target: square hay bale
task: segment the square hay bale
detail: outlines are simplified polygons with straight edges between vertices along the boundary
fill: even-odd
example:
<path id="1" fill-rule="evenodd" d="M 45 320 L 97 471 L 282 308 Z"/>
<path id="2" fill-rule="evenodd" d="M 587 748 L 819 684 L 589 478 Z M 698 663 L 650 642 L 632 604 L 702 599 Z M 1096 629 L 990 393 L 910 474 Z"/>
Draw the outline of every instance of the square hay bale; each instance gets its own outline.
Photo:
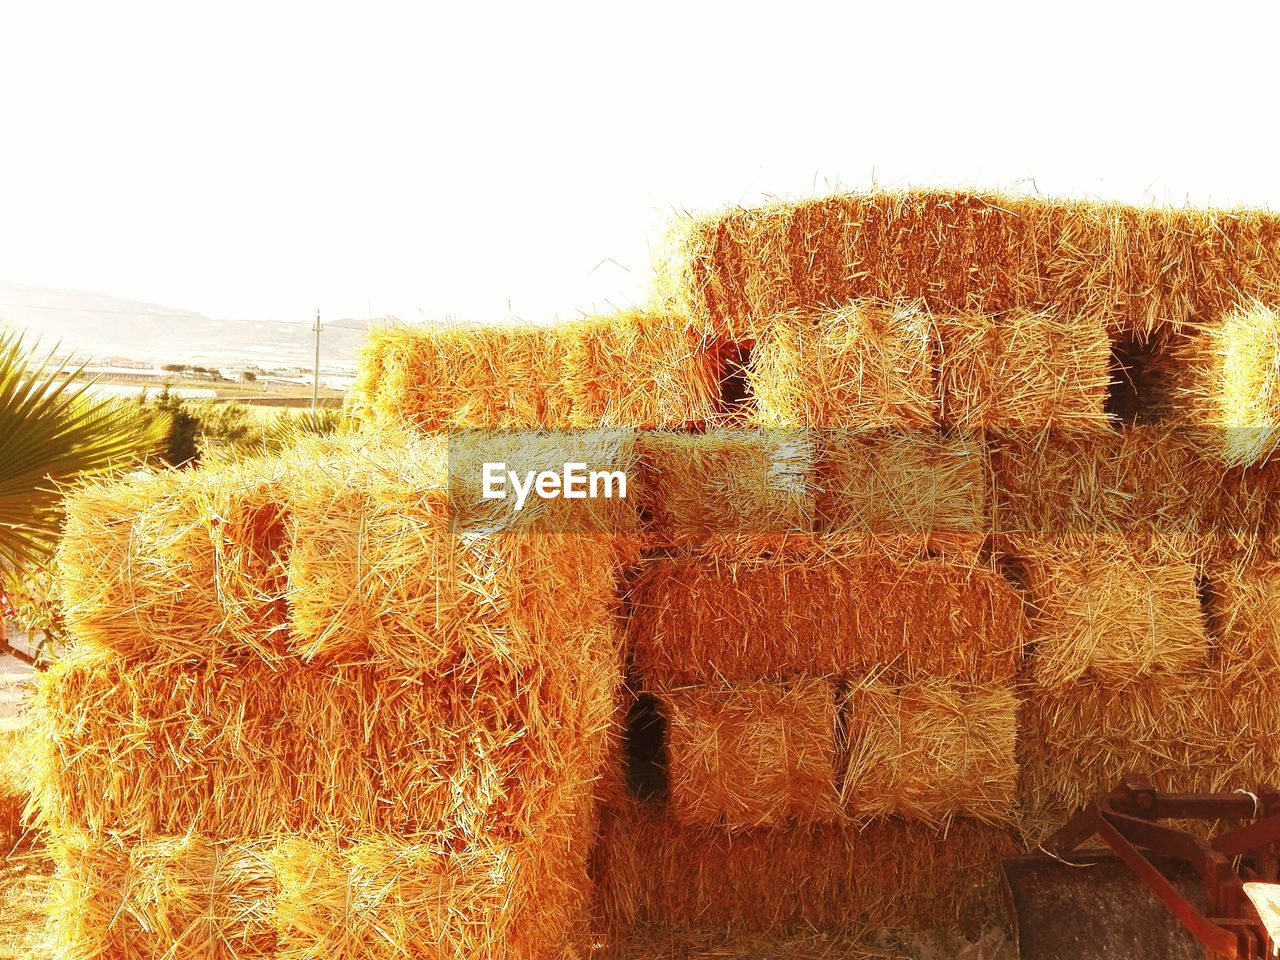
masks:
<path id="1" fill-rule="evenodd" d="M 1026 628 L 1023 597 L 991 564 L 979 564 L 967 543 L 958 550 L 913 543 L 902 547 L 862 537 L 759 537 L 710 540 L 696 549 L 652 562 L 632 586 L 629 632 L 633 662 L 646 683 L 671 685 L 780 679 L 799 674 L 857 677 L 881 669 L 886 682 L 952 678 L 975 682 L 1001 682 L 1016 675 Z"/>
<path id="2" fill-rule="evenodd" d="M 308 836 L 284 837 L 268 856 L 280 887 L 279 905 L 274 917 L 278 935 L 278 960 L 317 960 L 323 956 L 347 960 L 379 960 L 424 955 L 459 958 L 504 955 L 510 922 L 506 910 L 516 880 L 511 849 L 478 841 L 455 851 L 425 838 L 406 839 L 373 834 L 341 847 L 332 838 Z"/>
<path id="3" fill-rule="evenodd" d="M 1050 537 L 1134 533 L 1189 533 L 1205 531 L 1222 491 L 1199 483 L 1195 439 L 1178 426 L 1152 425 L 1113 430 L 1107 428 L 1009 432 L 998 435 L 990 453 L 994 490 L 994 523 L 999 532 Z"/>
<path id="4" fill-rule="evenodd" d="M 628 313 L 545 326 L 477 326 L 389 327 L 374 330 L 362 350 L 349 402 L 360 417 L 373 425 L 427 432 L 442 430 L 568 430 L 595 426 L 674 427 L 704 422 L 715 414 L 719 396 L 720 361 L 680 316 Z"/>
<path id="5" fill-rule="evenodd" d="M 1185 793 L 1248 789 L 1280 779 L 1280 712 L 1273 697 L 1242 693 L 1237 680 L 1212 668 L 1145 679 L 1123 687 L 1109 687 L 1087 680 L 1052 689 L 1032 687 L 1022 705 L 1019 742 L 1020 798 L 1026 834 L 1038 840 L 1061 825 L 1070 814 L 1098 793 L 1112 789 L 1122 776 L 1135 771 L 1149 775 L 1157 788 Z"/>
<path id="6" fill-rule="evenodd" d="M 754 400 L 754 419 L 759 426 L 783 428 L 896 428 L 925 426 L 937 421 L 934 356 L 936 335 L 932 318 L 916 305 L 884 305 L 862 302 L 824 312 L 778 316 L 755 343 L 746 377 Z"/>
<path id="7" fill-rule="evenodd" d="M 112 832 L 131 837 L 181 833 L 193 828 L 210 835 L 251 836 L 277 829 L 288 820 L 295 793 L 294 757 L 307 751 L 308 739 L 280 714 L 286 679 L 263 664 L 150 664 L 142 668 L 101 650 L 73 649 L 41 676 L 33 716 L 38 745 L 33 760 L 32 811 L 39 826 L 59 834 L 87 831 L 97 835 Z"/>
<path id="8" fill-rule="evenodd" d="M 564 653 L 576 662 L 548 663 L 544 669 L 486 665 L 465 675 L 398 674 L 363 664 L 274 674 L 267 668 L 195 663 L 137 668 L 107 654 L 74 653 L 58 661 L 41 684 L 36 714 L 43 741 L 34 763 L 33 808 L 38 824 L 56 832 L 84 830 L 142 837 L 193 830 L 219 837 L 252 837 L 284 829 L 388 830 L 465 837 L 497 829 L 514 838 L 534 834 L 577 836 L 605 759 L 620 677 L 619 654 L 611 629 L 603 627 Z"/>
<path id="9" fill-rule="evenodd" d="M 132 657 L 211 656 L 233 651 L 252 652 L 266 660 L 278 660 L 285 645 L 284 565 L 287 552 L 289 507 L 281 468 L 273 461 L 257 461 L 213 471 L 163 471 L 139 480 L 101 482 L 82 489 L 66 501 L 67 522 L 57 556 L 57 582 L 68 627 L 77 637 Z"/>
<path id="10" fill-rule="evenodd" d="M 736 339 L 756 338 L 774 316 L 793 310 L 835 306 L 858 299 L 921 300 L 936 314 L 999 313 L 1020 308 L 1057 310 L 1063 317 L 1098 315 L 1111 330 L 1149 333 L 1161 326 L 1179 327 L 1228 310 L 1242 292 L 1261 297 L 1280 286 L 1280 216 L 1265 211 L 1140 208 L 1116 204 L 961 191 L 919 189 L 850 193 L 677 220 L 661 253 L 653 303 L 687 315 L 699 329 Z"/>
<path id="11" fill-rule="evenodd" d="M 605 813 L 592 869 L 598 879 L 597 923 L 605 940 L 630 933 L 639 925 L 662 925 L 674 930 L 779 935 L 819 931 L 926 928 L 977 933 L 1001 913 L 997 860 L 1017 849 L 1010 830 L 956 818 L 945 831 L 925 824 L 886 819 L 860 826 L 820 824 L 731 832 L 715 827 L 685 825 L 652 804 Z"/>
<path id="12" fill-rule="evenodd" d="M 599 426 L 650 429 L 695 426 L 713 420 L 718 412 L 723 362 L 712 345 L 693 332 L 684 316 L 622 312 L 615 315 L 570 324 L 564 334 L 568 344 L 569 375 L 566 386 L 572 393 L 575 428 Z"/>
<path id="13" fill-rule="evenodd" d="M 1213 642 L 1213 657 L 1222 670 L 1231 677 L 1254 683 L 1280 673 L 1280 561 L 1270 557 L 1239 555 L 1211 560 L 1205 572 L 1209 627 Z"/>
<path id="14" fill-rule="evenodd" d="M 1245 300 L 1220 318 L 1205 325 L 1187 352 L 1186 360 L 1194 378 L 1188 400 L 1196 420 L 1216 433 L 1214 449 L 1228 466 L 1246 466 L 1266 462 L 1280 443 L 1280 315 L 1273 307 L 1256 300 Z"/>
<path id="15" fill-rule="evenodd" d="M 805 431 L 770 430 L 758 431 L 719 429 L 700 434 L 660 432 L 640 434 L 636 440 L 640 469 L 636 500 L 648 542 L 656 546 L 724 532 L 761 533 L 812 532 L 814 511 L 813 494 L 814 443 Z"/>
<path id="16" fill-rule="evenodd" d="M 958 815 L 989 823 L 1008 823 L 1014 814 L 1017 778 L 1016 746 L 1018 702 L 1012 687 L 925 683 L 891 686 L 871 677 L 848 686 L 841 703 L 843 737 L 841 795 L 842 807 L 857 820 L 890 815 L 944 825 Z"/>
<path id="17" fill-rule="evenodd" d="M 1093 537 L 1061 537 L 1038 542 L 1024 541 L 1014 548 L 1038 614 L 1032 619 L 1030 667 L 1039 684 L 1056 688 L 1086 678 L 1112 686 L 1128 684 L 1153 675 L 1175 673 L 1207 664 L 1210 646 L 1200 600 L 1197 571 L 1184 545 L 1174 538 L 1156 537 L 1145 540 Z"/>
<path id="18" fill-rule="evenodd" d="M 1057 429 L 1108 422 L 1107 402 L 1110 380 L 1111 341 L 1103 318 L 1097 314 L 1068 317 L 1051 310 L 1018 309 L 995 315 L 972 313 L 937 318 L 939 420 L 959 431 Z"/>
<path id="19" fill-rule="evenodd" d="M 825 431 L 821 433 L 817 481 L 819 489 L 816 502 L 819 528 L 828 535 L 865 533 L 892 536 L 946 533 L 984 534 L 989 530 L 989 480 L 984 442 L 974 438 L 942 437 L 924 431 Z"/>
<path id="20" fill-rule="evenodd" d="M 46 900 L 47 918 L 44 947 L 57 956 L 120 958 L 124 960 L 169 960 L 178 956 L 192 960 L 271 960 L 277 956 L 273 918 L 278 894 L 272 873 L 259 846 L 219 842 L 195 835 L 159 838 L 131 846 L 116 838 L 72 834 L 53 838 L 49 852 L 57 867 Z"/>
<path id="21" fill-rule="evenodd" d="M 824 679 L 798 679 L 782 682 L 667 688 L 658 693 L 668 724 L 669 788 L 672 815 L 687 824 L 718 824 L 736 830 L 795 822 L 819 822 L 840 819 L 835 777 L 837 719 L 835 688 Z"/>

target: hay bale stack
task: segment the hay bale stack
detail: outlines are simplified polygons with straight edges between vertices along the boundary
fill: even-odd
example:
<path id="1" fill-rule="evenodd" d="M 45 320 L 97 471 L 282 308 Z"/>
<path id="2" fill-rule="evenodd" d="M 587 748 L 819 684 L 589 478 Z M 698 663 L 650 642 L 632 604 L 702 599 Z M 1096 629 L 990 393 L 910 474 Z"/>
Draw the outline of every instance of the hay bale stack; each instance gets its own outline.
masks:
<path id="1" fill-rule="evenodd" d="M 858 822 L 886 814 L 946 826 L 956 815 L 991 824 L 1009 824 L 1015 809 L 1017 770 L 1015 753 L 1018 701 L 1011 686 L 925 683 L 892 686 L 872 677 L 848 686 L 841 705 L 844 748 L 841 760 L 841 804 Z"/>
<path id="2" fill-rule="evenodd" d="M 711 540 L 676 556 L 654 561 L 633 586 L 629 634 L 634 664 L 648 683 L 659 684 L 746 682 L 801 674 L 858 677 L 880 670 L 886 682 L 957 678 L 972 682 L 1006 683 L 1017 673 L 1025 631 L 1023 599 L 992 565 L 975 563 L 971 546 L 922 548 L 917 542 L 900 546 L 867 538 L 763 537 Z"/>
<path id="3" fill-rule="evenodd" d="M 981 535 L 989 530 L 989 476 L 985 442 L 967 437 L 943 437 L 926 432 L 885 430 L 881 431 L 823 431 L 819 436 L 816 504 L 819 530 L 828 535 L 870 534 L 885 537 L 973 534 Z"/>
<path id="4" fill-rule="evenodd" d="M 1194 419 L 1217 433 L 1215 448 L 1225 463 L 1233 467 L 1266 463 L 1280 442 L 1280 316 L 1274 307 L 1255 299 L 1243 301 L 1214 321 L 1206 323 L 1187 351 L 1186 363 L 1192 368 L 1194 378 L 1188 392 Z"/>
<path id="5" fill-rule="evenodd" d="M 825 822 L 841 818 L 835 778 L 837 730 L 836 691 L 830 682 L 820 678 L 717 686 L 687 686 L 657 691 L 668 723 L 669 789 L 672 816 L 686 824 L 718 824 L 732 830 L 766 826 L 783 826 L 790 822 Z"/>
<path id="6" fill-rule="evenodd" d="M 617 512 L 601 507 L 577 531 L 564 515 L 576 501 L 518 517 L 484 502 L 461 461 L 444 444 L 355 440 L 313 446 L 275 462 L 138 483 L 96 488 L 69 509 L 94 542 L 61 558 L 86 633 L 42 683 L 37 717 L 48 734 L 32 808 L 55 841 L 69 885 L 59 911 L 78 897 L 87 904 L 129 903 L 137 890 L 151 890 L 122 925 L 85 908 L 96 919 L 62 924 L 59 949 L 214 957 L 234 942 L 255 956 L 258 916 L 293 918 L 269 934 L 286 956 L 315 956 L 337 942 L 353 957 L 386 957 L 426 929 L 440 931 L 442 953 L 556 957 L 582 934 L 588 895 L 587 854 L 595 823 L 594 790 L 608 747 L 623 664 L 613 619 L 618 550 L 608 527 Z M 325 893 L 326 876 L 289 874 L 290 884 L 242 909 L 212 904 L 230 857 L 260 863 L 282 834 L 324 840 L 319 861 L 345 871 Z M 290 507 L 277 521 L 253 520 L 238 498 L 242 492 Z M 257 610 L 257 623 L 227 616 L 224 557 L 242 585 L 231 610 Z M 91 591 L 91 575 L 111 556 L 125 558 L 112 590 Z M 213 638 L 198 638 L 179 615 L 189 593 Z M 357 914 L 322 913 L 341 904 L 349 888 L 365 897 Z M 583 440 L 606 467 L 622 447 Z M 188 909 L 207 927 L 198 945 L 188 940 Z M 484 859 L 494 848 L 506 875 L 490 877 Z M 170 569 L 165 559 L 176 543 L 191 561 Z M 443 855 L 466 866 L 455 890 Z M 515 450 L 534 457 L 564 448 L 554 443 Z M 135 585 L 130 568 L 141 561 L 145 576 Z M 202 879 L 203 900 L 184 891 Z"/>
<path id="7" fill-rule="evenodd" d="M 677 427 L 705 422 L 717 412 L 722 361 L 678 316 L 622 313 L 547 326 L 482 326 L 388 327 L 374 330 L 363 348 L 349 402 L 362 419 L 377 429 L 446 430 L 567 430 L 598 426 Z"/>
<path id="8" fill-rule="evenodd" d="M 810 533 L 813 529 L 814 441 L 805 431 L 772 430 L 752 431 L 717 429 L 700 434 L 658 432 L 638 434 L 636 441 L 639 464 L 635 500 L 644 528 L 646 542 L 652 546 L 670 545 L 715 534 Z"/>
<path id="9" fill-rule="evenodd" d="M 639 925 L 660 925 L 684 931 L 779 935 L 816 931 L 862 931 L 875 927 L 960 930 L 975 934 L 999 911 L 998 858 L 1016 850 L 1011 833 L 1000 828 L 958 819 L 946 830 L 887 818 L 862 826 L 827 824 L 731 832 L 715 827 L 685 825 L 652 806 L 638 805 L 605 813 L 594 866 L 599 885 L 598 921 L 606 942 L 627 935 Z"/>
<path id="10" fill-rule="evenodd" d="M 746 377 L 754 403 L 753 420 L 760 426 L 783 428 L 919 428 L 936 422 L 933 319 L 917 307 L 857 303 L 834 310 L 809 314 L 790 314 L 776 317 L 755 343 Z"/>
<path id="11" fill-rule="evenodd" d="M 1041 687 L 1055 688 L 1088 678 L 1109 686 L 1120 686 L 1163 674 L 1174 674 L 1206 666 L 1209 656 L 1209 641 L 1200 604 L 1196 566 L 1189 560 L 1185 545 L 1170 537 L 1153 537 L 1146 540 L 1072 537 L 1023 542 L 1015 547 L 1037 615 L 1032 620 L 1030 670 Z"/>
<path id="12" fill-rule="evenodd" d="M 1164 326 L 1183 327 L 1203 317 L 1224 315 L 1243 294 L 1262 297 L 1280 287 L 1280 216 L 1256 210 L 1144 209 L 1115 204 L 938 190 L 908 190 L 853 193 L 678 220 L 660 260 L 654 303 L 689 316 L 701 328 L 732 339 L 757 339 L 775 316 L 794 310 L 843 305 L 859 299 L 922 301 L 936 315 L 1054 309 L 1062 317 L 1097 316 L 1110 330 L 1146 334 Z"/>

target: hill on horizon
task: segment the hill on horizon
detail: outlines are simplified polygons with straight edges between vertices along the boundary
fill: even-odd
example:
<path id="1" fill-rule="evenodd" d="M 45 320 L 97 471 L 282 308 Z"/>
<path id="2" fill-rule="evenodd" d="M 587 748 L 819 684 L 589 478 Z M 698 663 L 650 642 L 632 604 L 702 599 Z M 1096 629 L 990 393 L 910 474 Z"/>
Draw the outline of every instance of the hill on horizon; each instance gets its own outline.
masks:
<path id="1" fill-rule="evenodd" d="M 100 362 L 112 357 L 159 363 L 176 362 L 233 367 L 257 365 L 267 369 L 283 367 L 311 367 L 314 361 L 314 337 L 310 322 L 214 319 L 196 312 L 102 294 L 0 281 L 0 324 L 20 328 L 49 348 L 56 342 L 79 357 Z M 354 370 L 356 350 L 368 332 L 369 320 L 347 318 L 322 322 L 321 368 L 328 373 L 349 373 Z"/>

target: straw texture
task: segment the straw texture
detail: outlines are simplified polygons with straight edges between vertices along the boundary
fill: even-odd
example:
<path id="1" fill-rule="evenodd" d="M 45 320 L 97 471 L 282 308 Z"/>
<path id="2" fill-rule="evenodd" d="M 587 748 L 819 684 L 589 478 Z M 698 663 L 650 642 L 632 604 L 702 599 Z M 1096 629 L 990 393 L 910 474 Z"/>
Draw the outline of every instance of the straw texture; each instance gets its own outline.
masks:
<path id="1" fill-rule="evenodd" d="M 1131 683 L 1153 675 L 1175 673 L 1207 664 L 1209 641 L 1200 603 L 1196 568 L 1187 558 L 1185 547 L 1173 538 L 1153 538 L 1146 541 L 1073 537 L 1037 543 L 1027 542 L 1016 548 L 1038 613 L 1032 623 L 1031 671 L 1042 686 L 1059 687 L 1087 677 L 1113 686 Z"/>
<path id="2" fill-rule="evenodd" d="M 1088 680 L 1051 690 L 1032 688 L 1023 707 L 1019 742 L 1020 800 L 1024 813 L 1024 830 L 1036 837 L 1055 829 L 1081 804 L 1135 770 L 1149 774 L 1157 788 L 1186 792 L 1249 789 L 1280 778 L 1280 755 L 1275 734 L 1280 722 L 1274 697 L 1242 695 L 1238 684 L 1212 669 L 1148 679 L 1122 687 L 1107 687 Z"/>
<path id="3" fill-rule="evenodd" d="M 684 320 L 675 316 L 622 313 L 547 326 L 478 326 L 386 327 L 373 331 L 361 352 L 349 403 L 362 420 L 378 429 L 449 430 L 567 430 L 595 426 L 673 427 L 704 422 L 715 414 L 719 398 L 720 358 L 688 330 Z"/>
<path id="4" fill-rule="evenodd" d="M 640 465 L 636 501 L 649 545 L 671 544 L 727 532 L 756 533 L 813 532 L 814 441 L 806 432 L 779 430 L 750 431 L 718 429 L 699 434 L 660 432 L 639 434 L 636 441 Z"/>
<path id="5" fill-rule="evenodd" d="M 761 682 L 731 686 L 691 686 L 663 690 L 658 693 L 667 721 L 671 813 L 682 822 L 690 824 L 720 824 L 730 829 L 783 825 L 791 821 L 816 822 L 840 819 L 835 774 L 837 721 L 834 685 L 822 679 L 798 679 L 780 683 Z"/>
<path id="6" fill-rule="evenodd" d="M 933 557 L 927 550 L 863 538 L 764 537 L 710 541 L 687 554 L 654 561 L 633 585 L 629 633 L 634 663 L 647 682 L 670 684 L 728 681 L 739 682 L 808 674 L 860 677 L 878 669 L 887 683 L 954 677 L 976 682 L 1000 682 L 1017 672 L 1026 628 L 1022 597 L 992 566 L 977 565 L 967 544 L 950 560 L 946 548 Z"/>
<path id="7" fill-rule="evenodd" d="M 912 927 L 977 932 L 999 909 L 997 860 L 1016 849 L 1010 833 L 998 828 L 957 819 L 947 831 L 892 819 L 879 820 L 862 828 L 827 824 L 731 833 L 720 828 L 688 826 L 663 815 L 661 808 L 636 806 L 604 815 L 594 868 L 599 881 L 598 921 L 605 932 L 626 933 L 639 924 L 659 924 L 682 930 L 769 934 Z"/>
<path id="8" fill-rule="evenodd" d="M 813 314 L 789 314 L 774 319 L 754 348 L 746 376 L 754 402 L 754 419 L 761 426 L 791 428 L 867 428 L 923 426 L 936 421 L 933 320 L 917 307 L 858 303 L 832 311 Z"/>
<path id="9" fill-rule="evenodd" d="M 841 802 L 850 815 L 860 820 L 889 814 L 943 825 L 958 815 L 989 823 L 1008 823 L 1014 814 L 1017 774 L 1015 751 L 1017 728 L 1017 698 L 1008 687 L 924 683 L 893 687 L 872 678 L 850 685 L 841 703 L 845 747 L 841 761 L 842 775 Z"/>
<path id="10" fill-rule="evenodd" d="M 1262 211 L 1152 208 L 952 190 L 873 190 L 677 220 L 659 257 L 654 302 L 690 316 L 698 327 L 734 339 L 756 339 L 777 315 L 793 310 L 835 306 L 866 298 L 888 301 L 922 301 L 937 315 L 1054 309 L 1061 318 L 1096 316 L 1111 330 L 1148 333 L 1166 325 L 1178 327 L 1227 312 L 1242 294 L 1266 298 L 1280 279 L 1280 217 Z"/>

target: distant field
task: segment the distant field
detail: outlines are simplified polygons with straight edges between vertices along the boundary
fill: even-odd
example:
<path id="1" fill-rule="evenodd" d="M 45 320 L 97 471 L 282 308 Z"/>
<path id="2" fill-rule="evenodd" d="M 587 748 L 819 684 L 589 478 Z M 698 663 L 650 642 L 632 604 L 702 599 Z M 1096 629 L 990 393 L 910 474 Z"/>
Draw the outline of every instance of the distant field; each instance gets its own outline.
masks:
<path id="1" fill-rule="evenodd" d="M 281 381 L 242 383 L 224 383 L 202 379 L 176 378 L 164 380 L 152 377 L 134 376 L 98 375 L 88 389 L 92 395 L 124 397 L 137 396 L 143 393 L 154 396 L 167 386 L 170 393 L 185 399 L 211 400 L 216 402 L 233 401 L 252 406 L 279 408 L 302 408 L 310 406 L 312 393 L 311 385 Z M 341 407 L 343 392 L 323 385 L 319 392 L 320 407 Z"/>

